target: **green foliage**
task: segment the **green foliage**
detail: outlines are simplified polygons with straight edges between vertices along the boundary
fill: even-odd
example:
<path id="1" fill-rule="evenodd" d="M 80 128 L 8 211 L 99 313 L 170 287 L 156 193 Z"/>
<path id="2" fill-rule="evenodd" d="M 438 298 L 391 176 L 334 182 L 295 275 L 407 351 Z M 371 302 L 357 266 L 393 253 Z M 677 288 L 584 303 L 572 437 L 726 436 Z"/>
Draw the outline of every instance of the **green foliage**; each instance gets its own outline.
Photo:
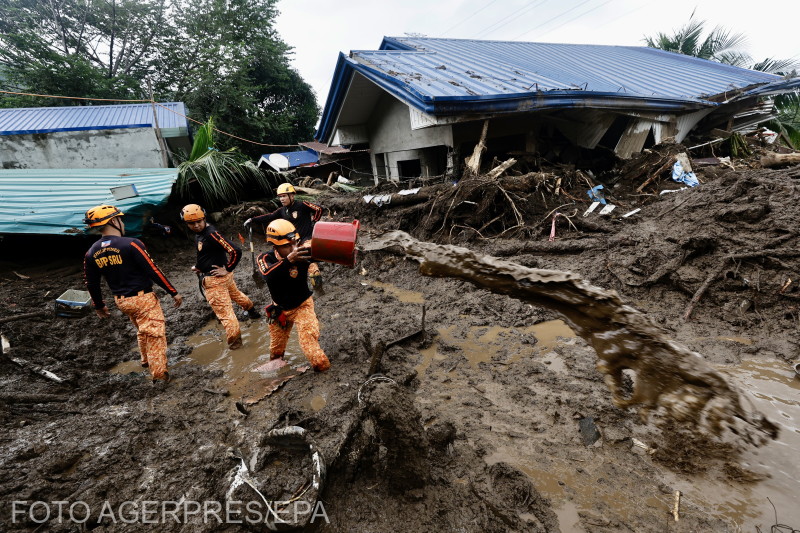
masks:
<path id="1" fill-rule="evenodd" d="M 751 151 L 745 139 L 738 133 L 734 133 L 725 141 L 732 157 L 743 157 L 751 155 Z"/>
<path id="2" fill-rule="evenodd" d="M 4 73 L 0 88 L 41 94 L 114 99 L 149 99 L 146 80 L 152 80 L 155 100 L 185 102 L 192 118 L 202 121 L 209 116 L 216 116 L 219 129 L 239 137 L 267 144 L 292 144 L 311 139 L 319 110 L 311 88 L 289 65 L 290 47 L 280 39 L 273 26 L 277 0 L 111 0 L 104 2 L 81 0 L 0 0 L 0 66 Z M 0 96 L 0 107 L 79 105 L 86 102 L 25 97 Z M 228 146 L 237 146 L 256 159 L 267 150 L 262 147 L 228 137 L 219 139 Z"/>
<path id="3" fill-rule="evenodd" d="M 728 30 L 718 26 L 704 36 L 706 21 L 695 20 L 692 12 L 688 24 L 676 30 L 670 35 L 659 32 L 655 37 L 645 37 L 644 41 L 647 46 L 740 67 L 772 73 L 784 73 L 798 67 L 798 62 L 791 59 L 776 59 L 768 58 L 760 62 L 754 63 L 751 57 L 744 50 L 747 40 L 746 35 L 739 33 L 733 34 Z"/>
<path id="4" fill-rule="evenodd" d="M 763 125 L 781 134 L 781 139 L 788 142 L 793 149 L 800 149 L 800 92 L 796 91 L 791 93 L 779 95 L 775 97 L 775 106 L 777 113 L 777 118 L 768 122 Z"/>
<path id="5" fill-rule="evenodd" d="M 723 28 L 717 27 L 704 37 L 705 21 L 693 20 L 694 13 L 691 14 L 689 22 L 684 26 L 675 31 L 670 35 L 659 32 L 655 38 L 645 37 L 647 46 L 681 54 L 742 66 L 742 61 L 749 61 L 749 56 L 743 55 L 735 50 L 746 42 L 746 37 L 742 34 L 732 34 Z"/>
<path id="6" fill-rule="evenodd" d="M 237 201 L 239 193 L 245 188 L 254 185 L 266 191 L 272 190 L 262 171 L 249 159 L 233 147 L 222 152 L 214 147 L 214 122 L 211 118 L 195 134 L 193 147 L 189 158 L 178 165 L 178 179 L 176 183 L 176 192 L 180 199 L 192 199 L 197 189 L 203 200 L 203 204 L 210 208 Z"/>

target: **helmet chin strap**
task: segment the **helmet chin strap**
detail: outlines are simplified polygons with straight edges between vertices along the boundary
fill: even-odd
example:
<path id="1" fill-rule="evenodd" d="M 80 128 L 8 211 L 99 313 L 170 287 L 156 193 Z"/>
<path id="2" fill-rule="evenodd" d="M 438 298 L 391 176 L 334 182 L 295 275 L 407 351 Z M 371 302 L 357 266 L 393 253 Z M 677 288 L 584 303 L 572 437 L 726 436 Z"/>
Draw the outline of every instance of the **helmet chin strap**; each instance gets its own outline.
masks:
<path id="1" fill-rule="evenodd" d="M 120 233 L 120 235 L 124 235 L 124 229 L 120 226 L 122 225 L 117 225 L 116 226 L 115 221 L 121 217 L 114 217 L 113 219 L 109 221 L 109 225 Z"/>

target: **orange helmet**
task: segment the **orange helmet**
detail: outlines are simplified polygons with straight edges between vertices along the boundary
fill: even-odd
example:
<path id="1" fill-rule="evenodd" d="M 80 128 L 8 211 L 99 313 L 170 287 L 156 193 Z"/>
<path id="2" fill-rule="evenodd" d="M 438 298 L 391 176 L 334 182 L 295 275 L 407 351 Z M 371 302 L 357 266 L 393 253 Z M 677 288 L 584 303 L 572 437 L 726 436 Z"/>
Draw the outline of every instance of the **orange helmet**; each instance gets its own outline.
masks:
<path id="1" fill-rule="evenodd" d="M 205 219 L 206 215 L 205 211 L 200 205 L 196 204 L 187 204 L 181 211 L 180 215 L 182 220 L 186 222 L 194 222 L 199 221 Z"/>
<path id="2" fill-rule="evenodd" d="M 121 211 L 114 206 L 108 205 L 102 205 L 91 208 L 85 213 L 84 223 L 91 227 L 98 227 L 106 225 L 111 220 L 116 217 L 125 215 Z"/>
<path id="3" fill-rule="evenodd" d="M 279 185 L 277 189 L 277 193 L 278 195 L 285 194 L 296 194 L 296 190 L 295 189 L 291 183 L 284 183 Z"/>
<path id="4" fill-rule="evenodd" d="M 299 236 L 296 232 L 295 226 L 289 221 L 282 219 L 273 220 L 267 227 L 266 232 L 266 241 L 276 245 L 282 245 L 289 244 L 295 241 L 299 240 Z"/>

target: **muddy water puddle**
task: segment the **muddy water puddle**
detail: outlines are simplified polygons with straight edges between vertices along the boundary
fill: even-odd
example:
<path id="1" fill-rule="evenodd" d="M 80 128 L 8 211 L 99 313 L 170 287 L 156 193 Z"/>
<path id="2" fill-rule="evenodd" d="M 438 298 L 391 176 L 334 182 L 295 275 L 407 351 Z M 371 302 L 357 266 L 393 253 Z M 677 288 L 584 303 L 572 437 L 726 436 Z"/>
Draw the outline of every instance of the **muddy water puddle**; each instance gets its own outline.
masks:
<path id="1" fill-rule="evenodd" d="M 438 335 L 437 340 L 429 347 L 420 351 L 422 359 L 415 368 L 419 375 L 423 375 L 434 361 L 441 361 L 448 358 L 443 352 L 441 344 L 456 348 L 460 356 L 464 357 L 473 369 L 479 368 L 479 363 L 489 363 L 505 349 L 514 352 L 501 364 L 510 365 L 524 357 L 539 357 L 554 370 L 566 372 L 566 368 L 557 353 L 551 351 L 554 347 L 573 343 L 576 335 L 563 320 L 552 320 L 521 328 L 512 328 L 500 326 L 471 326 L 464 332 L 454 325 L 437 328 Z M 537 342 L 528 344 L 519 343 L 524 336 L 534 337 Z"/>
<path id="2" fill-rule="evenodd" d="M 748 450 L 740 461 L 744 468 L 769 477 L 755 484 L 735 490 L 731 487 L 730 497 L 725 497 L 715 505 L 715 509 L 744 526 L 752 527 L 758 525 L 764 530 L 775 523 L 775 510 L 780 523 L 789 524 L 796 528 L 800 525 L 800 509 L 797 504 L 800 487 L 800 413 L 800 381 L 789 364 L 774 360 L 746 360 L 736 367 L 721 368 L 745 393 L 755 406 L 780 428 L 779 437 L 760 448 Z M 740 513 L 729 502 L 738 502 Z M 774 511 L 770 502 L 776 506 Z M 725 508 L 730 505 L 731 511 Z"/>
<path id="3" fill-rule="evenodd" d="M 719 368 L 741 388 L 756 407 L 780 427 L 780 437 L 759 448 L 748 448 L 735 464 L 765 479 L 751 483 L 727 480 L 723 475 L 689 477 L 665 471 L 670 487 L 682 492 L 682 508 L 684 513 L 699 513 L 719 519 L 731 525 L 731 530 L 754 531 L 756 527 L 766 532 L 774 524 L 776 511 L 779 522 L 796 528 L 800 522 L 800 510 L 797 506 L 797 496 L 800 492 L 800 462 L 796 459 L 800 446 L 800 382 L 789 365 L 778 361 L 745 360 L 739 366 Z M 573 463 L 567 460 L 553 459 L 544 466 L 525 454 L 524 447 L 501 447 L 486 457 L 487 464 L 506 462 L 526 473 L 539 491 L 552 500 L 563 532 L 582 532 L 577 515 L 579 511 L 591 512 L 599 500 L 624 520 L 632 511 L 624 493 L 611 490 L 608 484 L 601 486 L 576 471 L 577 465 L 590 470 L 583 462 Z M 661 494 L 647 502 L 649 506 L 668 512 L 672 504 L 671 495 Z M 606 459 L 597 456 L 598 464 Z"/>
<path id="4" fill-rule="evenodd" d="M 222 385 L 227 388 L 232 398 L 248 397 L 260 394 L 265 383 L 265 374 L 256 369 L 269 362 L 269 327 L 263 320 L 255 321 L 241 321 L 243 347 L 237 350 L 231 350 L 227 347 L 222 326 L 213 318 L 208 324 L 186 340 L 186 344 L 193 348 L 190 354 L 176 363 L 170 365 L 170 370 L 176 370 L 188 364 L 197 364 L 224 371 Z M 284 359 L 289 364 L 269 373 L 270 378 L 286 377 L 296 369 L 309 365 L 299 345 L 297 333 L 293 331 L 288 343 Z M 112 373 L 143 372 L 138 360 L 120 363 L 111 369 Z M 325 399 L 315 400 L 307 406 L 317 411 L 325 406 Z M 175 380 L 180 380 L 180 372 L 171 372 Z"/>

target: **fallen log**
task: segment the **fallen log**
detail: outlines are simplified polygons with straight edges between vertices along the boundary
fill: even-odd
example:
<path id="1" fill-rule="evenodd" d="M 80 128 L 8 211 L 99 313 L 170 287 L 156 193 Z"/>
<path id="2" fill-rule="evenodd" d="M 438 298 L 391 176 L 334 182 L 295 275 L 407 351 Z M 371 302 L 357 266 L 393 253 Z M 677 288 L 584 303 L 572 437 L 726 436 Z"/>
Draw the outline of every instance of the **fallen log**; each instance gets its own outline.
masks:
<path id="1" fill-rule="evenodd" d="M 524 302 L 546 307 L 563 315 L 569 326 L 595 349 L 599 358 L 597 368 L 603 374 L 614 404 L 617 408 L 640 407 L 641 420 L 645 422 L 655 412 L 662 423 L 671 420 L 683 425 L 686 430 L 694 430 L 721 437 L 724 431 L 756 446 L 778 437 L 779 428 L 746 402 L 736 387 L 694 352 L 667 337 L 666 332 L 644 314 L 624 302 L 617 293 L 593 286 L 573 273 L 529 268 L 490 256 L 484 256 L 466 248 L 417 241 L 404 232 L 392 231 L 361 245 L 368 252 L 398 247 L 420 263 L 420 273 L 427 276 L 457 278 L 497 294 L 507 295 Z M 633 371 L 636 377 L 632 392 L 624 381 L 624 370 Z"/>
<path id="2" fill-rule="evenodd" d="M 760 158 L 760 163 L 764 168 L 777 167 L 787 165 L 797 164 L 800 163 L 800 153 L 782 154 L 770 153 Z"/>

